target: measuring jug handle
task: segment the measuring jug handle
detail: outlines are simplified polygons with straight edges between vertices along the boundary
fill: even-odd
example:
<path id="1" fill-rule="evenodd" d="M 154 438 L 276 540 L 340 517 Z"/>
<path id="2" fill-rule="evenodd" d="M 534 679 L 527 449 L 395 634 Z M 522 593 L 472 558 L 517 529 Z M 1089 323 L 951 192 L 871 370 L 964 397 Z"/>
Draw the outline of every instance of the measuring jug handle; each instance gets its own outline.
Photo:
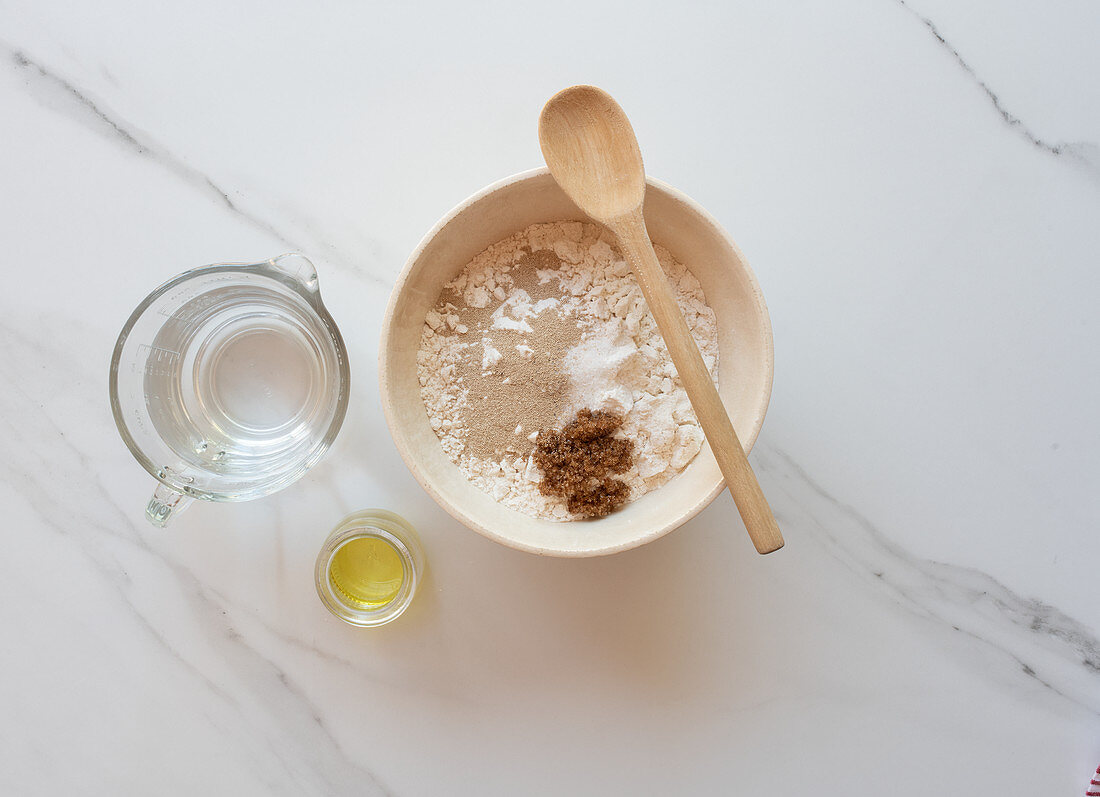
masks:
<path id="1" fill-rule="evenodd" d="M 167 487 L 162 484 L 158 484 L 146 507 L 146 517 L 153 525 L 162 528 L 166 526 L 171 518 L 182 512 L 191 503 L 193 499 Z"/>

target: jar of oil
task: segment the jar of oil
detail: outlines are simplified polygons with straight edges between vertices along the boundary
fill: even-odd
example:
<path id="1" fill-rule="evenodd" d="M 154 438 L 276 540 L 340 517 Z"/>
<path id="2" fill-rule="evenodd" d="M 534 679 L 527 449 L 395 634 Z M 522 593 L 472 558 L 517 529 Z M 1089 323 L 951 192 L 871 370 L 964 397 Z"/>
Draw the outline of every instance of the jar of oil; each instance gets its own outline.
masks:
<path id="1" fill-rule="evenodd" d="M 379 509 L 367 509 L 348 515 L 336 527 L 325 542 L 317 559 L 315 571 L 316 586 L 322 602 L 334 615 L 351 624 L 359 626 L 378 626 L 396 619 L 412 601 L 424 567 L 424 558 L 417 534 L 409 523 L 394 513 Z"/>

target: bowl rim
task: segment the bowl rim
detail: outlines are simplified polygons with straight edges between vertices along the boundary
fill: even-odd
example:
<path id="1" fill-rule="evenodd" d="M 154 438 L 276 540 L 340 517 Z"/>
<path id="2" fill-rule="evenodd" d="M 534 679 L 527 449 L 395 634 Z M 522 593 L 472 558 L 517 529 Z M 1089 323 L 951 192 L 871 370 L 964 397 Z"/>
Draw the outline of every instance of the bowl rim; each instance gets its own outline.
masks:
<path id="1" fill-rule="evenodd" d="M 512 174 L 493 182 L 464 199 L 449 210 L 428 230 L 406 260 L 391 290 L 383 319 L 379 342 L 378 381 L 383 413 L 393 441 L 406 466 L 419 484 L 442 509 L 468 528 L 493 541 L 510 548 L 539 555 L 566 558 L 583 558 L 613 554 L 645 545 L 669 533 L 694 518 L 726 488 L 721 474 L 703 498 L 686 509 L 684 513 L 641 536 L 618 544 L 583 550 L 563 550 L 528 544 L 500 535 L 454 504 L 435 489 L 414 456 L 407 440 L 398 432 L 390 390 L 389 367 L 389 344 L 398 297 L 408 282 L 412 268 L 432 240 L 463 211 L 491 194 L 514 184 L 548 175 L 550 170 L 544 166 Z M 736 254 L 744 270 L 753 296 L 758 305 L 766 358 L 764 371 L 765 379 L 759 397 L 759 411 L 755 414 L 747 440 L 742 441 L 747 453 L 751 452 L 761 430 L 770 402 L 774 378 L 774 339 L 768 307 L 756 276 L 743 252 L 724 227 L 694 199 L 665 182 L 646 174 L 647 183 L 687 206 L 712 226 Z"/>

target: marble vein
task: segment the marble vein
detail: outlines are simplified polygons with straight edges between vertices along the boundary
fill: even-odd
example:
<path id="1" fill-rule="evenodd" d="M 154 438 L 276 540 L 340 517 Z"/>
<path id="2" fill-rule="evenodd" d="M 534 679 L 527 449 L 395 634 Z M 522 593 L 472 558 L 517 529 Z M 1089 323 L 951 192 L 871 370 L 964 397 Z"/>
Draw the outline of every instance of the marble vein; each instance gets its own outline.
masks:
<path id="1" fill-rule="evenodd" d="M 310 770 L 323 785 L 322 794 L 345 789 L 350 783 L 383 795 L 389 793 L 374 773 L 351 761 L 320 716 L 319 711 L 279 665 L 253 648 L 224 618 L 229 614 L 194 573 L 150 548 L 130 517 L 117 505 L 88 456 L 66 434 L 51 415 L 48 405 L 37 403 L 21 388 L 4 395 L 1 414 L 7 455 L 0 462 L 0 480 L 16 488 L 46 528 L 71 540 L 117 595 L 139 628 L 250 730 L 250 736 L 262 738 L 270 747 L 267 758 L 284 767 L 286 778 L 298 781 L 301 788 L 309 787 L 277 747 L 291 742 L 313 765 Z M 245 701 L 188 658 L 141 608 L 130 594 L 133 582 L 124 561 L 135 556 L 154 560 L 171 572 L 207 634 L 220 638 L 213 641 L 229 661 L 232 675 L 245 678 L 257 692 Z M 55 347 L 5 326 L 0 328 L 5 345 L 0 362 L 6 383 L 16 385 L 26 363 L 48 361 L 58 366 L 47 372 L 62 384 L 80 376 L 86 384 L 96 384 L 85 363 L 69 355 L 63 347 Z M 270 707 L 293 727 L 281 739 L 266 733 L 254 711 Z M 57 485 L 65 485 L 71 492 L 68 501 L 56 500 Z M 102 406 L 85 406 L 83 417 L 102 416 Z M 54 384 L 43 395 L 67 395 L 61 384 Z M 78 523 L 73 524 L 72 503 L 83 506 Z M 303 734 L 301 728 L 314 726 L 317 731 Z M 87 396 L 79 397 L 83 404 L 92 405 Z M 262 761 L 255 769 L 263 775 Z M 53 439 L 53 445 L 40 444 Z"/>
<path id="2" fill-rule="evenodd" d="M 986 96 L 995 110 L 1005 123 L 1033 146 L 1056 157 L 1066 156 L 1088 167 L 1094 179 L 1100 180 L 1100 146 L 1084 141 L 1052 143 L 1039 136 L 1019 117 L 1008 110 L 996 92 L 982 79 L 954 45 L 942 34 L 936 24 L 929 18 L 916 11 L 906 0 L 895 0 L 899 5 L 922 23 L 943 49 L 949 53 L 958 65 L 980 89 Z"/>
<path id="3" fill-rule="evenodd" d="M 187 163 L 185 159 L 173 153 L 151 135 L 125 120 L 102 102 L 94 100 L 70 80 L 51 69 L 22 50 L 0 40 L 0 52 L 19 70 L 30 78 L 28 88 L 39 101 L 92 131 L 157 164 L 192 188 L 215 199 L 230 212 L 272 237 L 288 250 L 309 252 L 309 248 L 280 231 L 270 222 L 233 201 L 228 190 L 206 174 Z M 326 256 L 360 278 L 387 287 L 389 283 L 359 265 L 354 258 L 347 256 L 330 243 L 325 242 L 304 219 L 299 225 L 315 238 L 326 252 Z M 108 81 L 114 83 L 114 77 L 105 71 Z"/>
<path id="4" fill-rule="evenodd" d="M 317 646 L 268 622 L 259 614 L 252 614 L 249 619 L 253 625 L 272 638 L 284 645 L 299 651 L 327 666 L 341 669 L 359 678 L 368 679 L 372 684 L 408 694 L 414 694 L 419 698 L 429 695 L 438 701 L 461 707 L 469 706 L 471 702 L 461 695 L 443 691 L 431 685 L 418 681 L 400 680 L 384 673 L 367 668 L 365 660 L 353 660 Z M 223 606 L 246 611 L 226 595 L 216 590 L 209 590 Z"/>
<path id="5" fill-rule="evenodd" d="M 888 592 L 897 605 L 934 623 L 943 631 L 962 633 L 986 645 L 1013 662 L 1016 670 L 1037 684 L 1094 715 L 1100 716 L 1100 640 L 1091 628 L 1043 601 L 1018 595 L 996 579 L 978 569 L 922 559 L 895 542 L 856 509 L 829 494 L 787 454 L 775 448 L 760 447 L 754 452 L 767 481 L 785 494 L 788 500 L 776 504 L 789 511 L 793 506 L 802 510 L 788 521 L 819 539 L 830 553 L 871 586 Z"/>
<path id="6" fill-rule="evenodd" d="M 217 183 L 160 144 L 148 134 L 127 123 L 104 105 L 93 100 L 70 81 L 5 42 L 0 42 L 0 47 L 17 68 L 33 78 L 33 91 L 42 99 L 48 98 L 55 101 L 51 107 L 84 124 L 86 128 L 101 134 L 141 156 L 151 159 L 189 185 L 215 197 L 229 210 L 291 248 L 296 248 L 294 243 L 265 221 L 239 207 Z"/>

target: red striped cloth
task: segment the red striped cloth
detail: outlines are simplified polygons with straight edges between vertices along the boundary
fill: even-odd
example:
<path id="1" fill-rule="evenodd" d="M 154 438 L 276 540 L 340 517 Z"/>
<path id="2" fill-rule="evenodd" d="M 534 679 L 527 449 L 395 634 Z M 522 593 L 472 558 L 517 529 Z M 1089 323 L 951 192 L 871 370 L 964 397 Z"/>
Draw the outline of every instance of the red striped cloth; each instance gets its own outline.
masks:
<path id="1" fill-rule="evenodd" d="M 1090 782 L 1090 784 L 1086 793 L 1086 797 L 1100 797 L 1100 767 L 1098 767 Z"/>

